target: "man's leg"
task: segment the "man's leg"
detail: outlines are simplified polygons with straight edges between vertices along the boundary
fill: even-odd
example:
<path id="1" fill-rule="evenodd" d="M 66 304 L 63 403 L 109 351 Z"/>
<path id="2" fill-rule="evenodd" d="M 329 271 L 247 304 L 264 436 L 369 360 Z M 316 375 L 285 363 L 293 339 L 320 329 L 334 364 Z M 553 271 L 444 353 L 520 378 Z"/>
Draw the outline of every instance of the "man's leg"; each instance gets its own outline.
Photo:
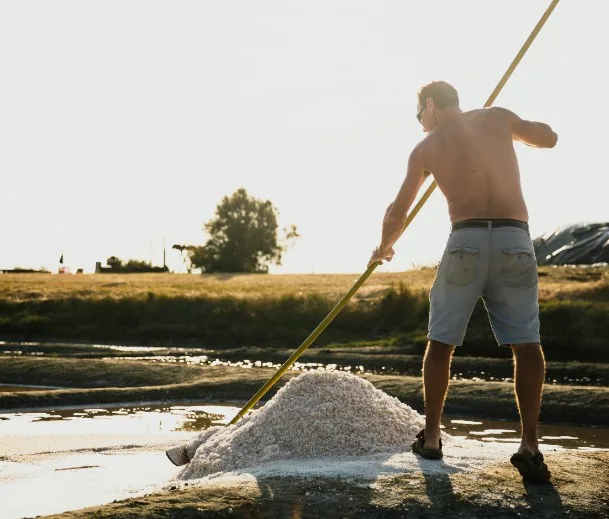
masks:
<path id="1" fill-rule="evenodd" d="M 519 452 L 533 454 L 538 453 L 538 421 L 540 412 L 542 389 L 545 376 L 545 360 L 540 343 L 528 343 L 526 344 L 512 345 L 515 369 L 515 389 L 516 399 L 521 418 L 521 430 L 522 438 Z"/>
<path id="2" fill-rule="evenodd" d="M 454 346 L 449 345 L 431 340 L 428 344 L 423 363 L 423 377 L 426 421 L 425 430 L 425 442 L 424 447 L 439 449 L 441 417 L 450 377 L 450 365 Z"/>

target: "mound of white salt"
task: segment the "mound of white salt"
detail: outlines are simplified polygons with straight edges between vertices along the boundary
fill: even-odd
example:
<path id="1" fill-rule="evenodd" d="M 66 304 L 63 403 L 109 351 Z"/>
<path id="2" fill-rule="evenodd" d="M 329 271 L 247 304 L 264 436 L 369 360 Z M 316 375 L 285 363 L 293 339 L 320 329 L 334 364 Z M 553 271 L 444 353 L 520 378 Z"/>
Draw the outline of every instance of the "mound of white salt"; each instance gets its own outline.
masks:
<path id="1" fill-rule="evenodd" d="M 412 439 L 424 425 L 423 417 L 407 405 L 377 389 L 368 381 L 348 373 L 336 371 L 306 372 L 290 380 L 269 402 L 234 425 L 213 427 L 205 431 L 187 446 L 192 461 L 179 475 L 179 479 L 195 479 L 217 472 L 232 471 L 275 460 L 353 456 L 363 456 L 372 454 L 409 451 Z M 443 434 L 443 441 L 450 439 Z"/>

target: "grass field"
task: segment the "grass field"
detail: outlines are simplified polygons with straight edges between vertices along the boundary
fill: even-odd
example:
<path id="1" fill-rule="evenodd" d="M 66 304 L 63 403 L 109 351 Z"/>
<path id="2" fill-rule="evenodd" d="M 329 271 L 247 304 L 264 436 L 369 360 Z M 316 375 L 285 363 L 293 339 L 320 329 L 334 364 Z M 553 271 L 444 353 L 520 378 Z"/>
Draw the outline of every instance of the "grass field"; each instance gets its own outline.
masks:
<path id="1" fill-rule="evenodd" d="M 56 340 L 156 344 L 170 343 L 218 348 L 233 348 L 239 346 L 297 346 L 319 323 L 360 275 L 354 274 L 326 275 L 213 275 L 197 276 L 162 274 L 101 275 L 62 276 L 42 275 L 0 275 L 0 338 L 20 340 Z M 609 269 L 605 267 L 590 268 L 540 268 L 540 309 L 543 341 L 552 360 L 609 361 Z M 419 354 L 424 347 L 429 307 L 428 292 L 435 275 L 435 268 L 426 268 L 400 273 L 374 273 L 315 344 L 388 342 L 406 347 L 405 353 Z M 488 345 L 495 343 L 483 307 L 479 303 L 472 317 L 466 340 L 470 355 L 488 355 Z"/>
<path id="2" fill-rule="evenodd" d="M 206 297 L 227 297 L 245 298 L 278 297 L 288 295 L 319 295 L 338 300 L 353 284 L 362 273 L 346 274 L 267 275 L 245 274 L 189 275 L 157 274 L 114 274 L 67 275 L 11 274 L 0 275 L 0 300 L 20 302 L 65 298 L 77 298 L 81 299 L 171 297 L 189 298 Z M 581 295 L 587 297 L 598 291 L 605 297 L 609 296 L 609 267 L 583 268 L 561 267 L 540 267 L 540 300 L 575 298 Z M 393 286 L 403 283 L 413 291 L 428 291 L 435 277 L 435 268 L 424 268 L 398 273 L 375 272 L 355 295 L 354 299 L 366 299 L 378 297 Z"/>

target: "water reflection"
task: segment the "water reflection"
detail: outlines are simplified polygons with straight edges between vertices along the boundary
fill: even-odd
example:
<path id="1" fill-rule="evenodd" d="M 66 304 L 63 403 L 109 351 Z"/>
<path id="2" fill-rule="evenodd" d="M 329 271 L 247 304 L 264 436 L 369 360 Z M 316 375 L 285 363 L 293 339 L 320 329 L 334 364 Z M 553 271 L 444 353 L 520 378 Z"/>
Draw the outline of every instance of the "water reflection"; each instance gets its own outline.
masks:
<path id="1" fill-rule="evenodd" d="M 26 435 L 45 434 L 49 435 L 78 434 L 149 434 L 179 431 L 191 432 L 205 430 L 213 425 L 227 425 L 240 408 L 230 404 L 203 404 L 170 405 L 166 404 L 59 409 L 47 412 L 25 413 L 0 413 L 0 435 Z M 598 448 L 609 449 L 609 428 L 602 428 L 541 424 L 539 428 L 540 442 L 547 449 L 560 448 L 585 450 Z M 519 444 L 519 424 L 515 422 L 486 420 L 482 421 L 445 417 L 443 424 L 443 430 L 452 436 L 487 442 L 495 442 Z"/>
<path id="2" fill-rule="evenodd" d="M 143 406 L 84 409 L 61 409 L 48 412 L 26 413 L 2 413 L 0 425 L 0 435 L 20 435 L 41 434 L 52 435 L 75 434 L 137 434 L 164 433 L 176 431 L 197 431 L 206 429 L 214 425 L 227 424 L 239 409 L 233 406 L 213 405 L 193 405 L 185 406 L 164 404 Z"/>
<path id="3" fill-rule="evenodd" d="M 91 357 L 98 358 L 103 355 L 109 355 L 104 359 L 119 360 L 140 360 L 165 363 L 177 363 L 217 365 L 246 368 L 279 368 L 284 358 L 277 362 L 278 355 L 270 352 L 269 356 L 276 360 L 234 360 L 238 354 L 227 351 L 218 352 L 224 359 L 209 357 L 216 354 L 215 350 L 182 347 L 170 345 L 162 346 L 140 346 L 62 343 L 26 342 L 12 342 L 0 341 L 0 353 L 9 356 L 45 356 L 49 352 L 60 353 L 65 356 Z M 343 363 L 297 362 L 291 369 L 295 371 L 328 370 L 333 369 L 358 373 L 407 375 L 420 376 L 420 365 L 406 362 L 385 366 L 371 358 L 366 358 L 367 365 L 349 365 L 346 359 Z M 549 369 L 545 382 L 552 385 L 561 384 L 592 386 L 609 385 L 605 369 L 597 373 L 594 365 L 589 365 L 578 369 L 572 367 Z M 511 368 L 507 368 L 495 366 L 482 369 L 475 367 L 460 367 L 461 371 L 455 371 L 452 375 L 452 380 L 514 382 L 510 374 Z M 354 353 L 356 358 L 360 359 L 361 355 Z M 259 352 L 251 355 L 265 355 Z"/>
<path id="4" fill-rule="evenodd" d="M 152 355 L 150 356 L 137 356 L 103 357 L 104 360 L 143 361 L 165 363 L 182 363 L 194 365 L 226 366 L 250 369 L 255 368 L 268 368 L 279 369 L 282 364 L 277 362 L 244 359 L 238 361 L 213 359 L 206 355 Z M 408 370 L 398 370 L 383 366 L 379 369 L 370 369 L 360 365 L 355 366 L 332 363 L 309 362 L 303 363 L 296 361 L 289 370 L 302 372 L 314 370 L 322 371 L 335 370 L 364 374 L 375 374 L 420 375 L 420 371 L 415 373 Z M 461 380 L 477 382 L 489 381 L 506 382 L 513 382 L 513 378 L 493 376 L 485 371 L 469 370 L 471 371 L 453 373 L 451 380 Z M 602 386 L 605 382 L 602 377 L 593 378 L 585 376 L 574 378 L 564 376 L 561 380 L 548 377 L 545 382 L 552 385 L 561 384 L 570 384 L 592 386 Z"/>
<path id="5" fill-rule="evenodd" d="M 609 428 L 587 427 L 581 427 L 566 425 L 543 424 L 539 425 L 539 441 L 543 449 L 551 449 L 558 448 L 583 450 L 596 449 L 609 449 Z M 444 418 L 442 429 L 450 435 L 481 441 L 520 444 L 520 425 L 516 422 L 489 420 L 478 421 Z"/>

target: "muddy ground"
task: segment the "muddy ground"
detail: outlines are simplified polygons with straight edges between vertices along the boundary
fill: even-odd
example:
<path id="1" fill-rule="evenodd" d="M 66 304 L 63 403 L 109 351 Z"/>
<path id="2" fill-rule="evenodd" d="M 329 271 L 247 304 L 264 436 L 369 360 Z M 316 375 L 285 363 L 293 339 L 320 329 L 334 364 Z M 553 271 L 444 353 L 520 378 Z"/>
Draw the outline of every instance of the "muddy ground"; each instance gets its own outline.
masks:
<path id="1" fill-rule="evenodd" d="M 267 368 L 247 369 L 238 367 L 203 365 L 177 367 L 184 370 L 182 383 L 168 384 L 167 378 L 158 374 L 159 369 L 169 372 L 176 366 L 166 366 L 137 361 L 103 360 L 99 359 L 0 358 L 0 372 L 4 373 L 4 381 L 10 383 L 27 381 L 34 384 L 65 385 L 69 383 L 67 373 L 76 372 L 72 364 L 78 364 L 86 377 L 98 387 L 81 387 L 70 389 L 33 391 L 0 394 L 0 410 L 16 409 L 53 408 L 66 405 L 97 405 L 143 401 L 174 402 L 199 401 L 246 402 L 277 370 Z M 560 385 L 545 385 L 541 416 L 541 422 L 604 426 L 609 426 L 609 391 L 604 387 Z M 508 382 L 496 382 L 452 380 L 445 408 L 446 413 L 476 417 L 518 420 L 518 413 L 514 398 L 513 384 Z M 363 376 L 378 388 L 408 404 L 419 412 L 424 412 L 421 376 L 363 374 Z M 292 371 L 285 374 L 264 398 L 269 399 L 291 378 L 301 373 Z M 23 373 L 29 378 L 16 378 Z M 140 385 L 134 386 L 134 377 Z"/>
<path id="2" fill-rule="evenodd" d="M 122 519 L 243 517 L 248 518 L 396 518 L 400 517 L 559 518 L 609 518 L 609 452 L 569 452 L 547 453 L 546 459 L 553 474 L 554 486 L 538 486 L 525 483 L 508 461 L 475 472 L 434 475 L 421 472 L 382 477 L 373 483 L 346 479 L 275 477 L 260 478 L 253 483 L 236 485 L 220 484 L 183 488 L 47 517 L 66 518 L 111 518 Z M 143 401 L 207 400 L 212 401 L 245 401 L 276 371 L 268 368 L 252 369 L 223 366 L 162 366 L 139 361 L 24 357 L 20 358 L 0 358 L 0 365 L 6 382 L 37 383 L 72 386 L 68 389 L 0 394 L 0 410 Z M 598 425 L 609 425 L 609 393 L 605 387 L 545 385 L 541 419 L 546 422 Z M 456 380 L 452 382 L 445 411 L 464 415 L 517 419 L 512 383 Z M 393 374 L 363 374 L 378 388 L 423 412 L 421 377 Z M 271 397 L 277 389 L 299 372 L 287 373 L 266 398 Z M 67 372 L 75 376 L 82 371 L 82 380 L 66 380 Z M 78 371 L 70 363 L 78 363 Z"/>
<path id="3" fill-rule="evenodd" d="M 461 517 L 494 518 L 609 518 L 609 452 L 568 453 L 547 454 L 546 459 L 553 474 L 554 485 L 536 485 L 523 481 L 508 461 L 476 472 L 451 474 L 407 474 L 380 478 L 374 484 L 345 479 L 277 477 L 260 479 L 256 482 L 231 486 L 225 484 L 181 489 L 175 488 L 165 493 L 151 495 L 47 517 L 59 518 L 174 519 L 235 517 L 240 518 L 419 518 L 448 518 Z"/>

